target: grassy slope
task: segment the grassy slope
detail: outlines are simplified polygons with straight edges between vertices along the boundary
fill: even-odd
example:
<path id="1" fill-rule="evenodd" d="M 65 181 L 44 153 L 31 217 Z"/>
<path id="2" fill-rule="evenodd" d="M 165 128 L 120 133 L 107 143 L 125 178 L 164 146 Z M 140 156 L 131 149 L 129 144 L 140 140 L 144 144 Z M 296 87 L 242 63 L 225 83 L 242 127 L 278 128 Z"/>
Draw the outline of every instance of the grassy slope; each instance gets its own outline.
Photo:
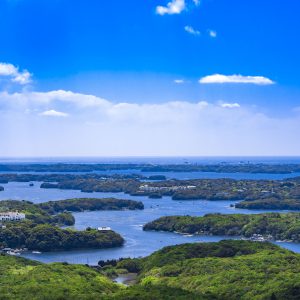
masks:
<path id="1" fill-rule="evenodd" d="M 300 299 L 300 255 L 288 251 L 268 243 L 255 243 L 247 241 L 223 241 L 219 243 L 199 244 L 190 244 L 167 247 L 141 260 L 142 269 L 140 273 L 140 281 L 139 285 L 150 290 L 151 288 L 158 289 L 162 287 L 172 290 L 177 289 L 191 293 L 191 296 L 186 299 L 264 299 Z"/>
<path id="2" fill-rule="evenodd" d="M 79 265 L 68 265 L 57 263 L 47 265 L 31 261 L 25 259 L 0 255 L 0 299 L 47 299 L 51 300 L 60 299 L 100 299 L 105 295 L 119 290 L 121 287 L 113 283 L 108 279 L 97 272 L 85 266 Z"/>

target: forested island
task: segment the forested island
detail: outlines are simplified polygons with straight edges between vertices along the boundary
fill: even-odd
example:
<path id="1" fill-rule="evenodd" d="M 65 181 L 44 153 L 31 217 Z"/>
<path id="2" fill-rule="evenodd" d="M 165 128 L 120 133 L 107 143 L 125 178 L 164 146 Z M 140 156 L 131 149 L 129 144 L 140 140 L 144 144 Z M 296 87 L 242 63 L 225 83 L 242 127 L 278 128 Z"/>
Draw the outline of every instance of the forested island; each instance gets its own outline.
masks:
<path id="1" fill-rule="evenodd" d="M 112 175 L 104 174 L 97 174 L 93 173 L 81 174 L 63 174 L 58 173 L 58 174 L 53 173 L 45 174 L 41 174 L 21 173 L 23 174 L 15 173 L 10 173 L 8 174 L 0 174 L 0 183 L 17 182 L 31 182 L 35 181 L 40 182 L 53 182 L 55 183 L 64 181 L 83 180 L 127 180 L 125 179 L 145 180 L 152 176 L 146 177 L 140 175 L 132 174 L 110 174 Z"/>
<path id="2" fill-rule="evenodd" d="M 136 210 L 136 209 L 140 210 L 144 209 L 143 203 L 139 201 L 118 199 L 114 198 L 77 198 L 73 199 L 70 199 L 54 201 L 45 202 L 37 204 L 38 207 L 47 212 L 52 214 L 56 214 L 60 212 L 68 211 L 73 212 L 87 211 L 114 210 Z"/>
<path id="3" fill-rule="evenodd" d="M 56 183 L 46 182 L 41 185 L 41 188 L 78 189 L 84 192 L 122 192 L 127 193 L 133 196 L 147 196 L 151 198 L 160 198 L 164 196 L 171 196 L 173 200 L 205 200 L 216 201 L 223 200 L 238 201 L 243 200 L 244 202 L 237 203 L 236 208 L 261 209 L 279 209 L 300 210 L 300 180 L 298 177 L 284 180 L 245 180 L 223 179 L 205 179 L 183 180 L 164 180 L 156 182 L 143 182 L 136 179 L 115 179 L 113 180 L 85 179 L 81 177 L 70 180 L 63 180 Z"/>
<path id="4" fill-rule="evenodd" d="M 297 172 L 300 172 L 300 164 L 279 164 L 253 163 L 247 162 L 233 163 L 219 162 L 221 163 L 209 164 L 187 163 L 175 164 L 171 164 L 123 163 L 111 163 L 89 164 L 81 164 L 77 163 L 71 164 L 66 163 L 42 164 L 35 163 L 29 164 L 0 164 L 0 171 L 3 172 L 93 172 L 127 170 L 135 170 L 145 172 L 205 172 L 228 173 L 261 173 L 284 174 L 289 174 Z"/>
<path id="5" fill-rule="evenodd" d="M 242 201 L 234 205 L 237 208 L 243 209 L 268 210 L 300 210 L 300 199 L 282 199 L 284 200 L 274 198 L 270 198 L 268 199 L 260 199 L 252 201 L 250 200 L 246 201 Z"/>
<path id="6" fill-rule="evenodd" d="M 207 300 L 214 299 L 218 300 L 261 299 L 297 299 L 300 291 L 300 255 L 271 244 L 245 241 L 232 241 L 228 240 L 215 243 L 202 243 L 188 244 L 166 247 L 144 258 L 120 260 L 115 267 L 107 265 L 102 268 L 91 268 L 87 266 L 59 263 L 45 264 L 21 258 L 4 255 L 0 255 L 0 274 L 1 278 L 0 293 L 0 298 L 9 300 L 16 299 L 38 299 L 53 300 L 64 299 L 69 300 L 78 299 L 131 300 L 176 300 Z M 117 273 L 132 272 L 137 272 L 137 282 L 127 287 L 112 282 L 105 274 L 113 271 Z"/>
<path id="7" fill-rule="evenodd" d="M 152 230 L 159 231 L 165 231 L 189 234 L 209 235 L 230 236 L 240 236 L 248 238 L 254 238 L 260 236 L 264 240 L 282 240 L 300 242 L 300 213 L 269 213 L 248 215 L 244 214 L 219 214 L 208 214 L 202 217 L 182 216 L 170 216 L 162 217 L 146 224 L 143 228 L 146 231 Z"/>
<path id="8" fill-rule="evenodd" d="M 134 195 L 144 195 L 171 196 L 175 200 L 195 200 L 199 199 L 216 201 L 219 200 L 230 200 L 234 201 L 239 200 L 247 200 L 251 201 L 261 199 L 269 199 L 280 200 L 289 199 L 300 200 L 300 177 L 282 180 L 246 180 L 224 179 L 204 179 L 182 180 L 169 180 L 152 183 L 145 183 L 141 184 L 137 191 L 133 192 Z"/>
<path id="9" fill-rule="evenodd" d="M 51 251 L 80 249 L 103 248 L 118 247 L 123 245 L 124 239 L 118 234 L 111 230 L 101 231 L 92 228 L 88 228 L 84 231 L 77 231 L 73 229 L 63 229 L 58 226 L 65 225 L 72 225 L 76 222 L 70 211 L 101 210 L 143 209 L 143 204 L 136 201 L 110 198 L 102 199 L 91 198 L 93 199 L 84 198 L 82 199 L 72 199 L 57 201 L 50 201 L 45 203 L 35 204 L 28 201 L 22 201 L 12 200 L 0 201 L 0 211 L 4 212 L 9 211 L 17 211 L 26 214 L 26 219 L 19 221 L 6 221 L 0 229 L 0 248 L 27 248 L 30 250 Z"/>
<path id="10" fill-rule="evenodd" d="M 83 175 L 78 178 L 72 179 L 62 180 L 56 183 L 49 182 L 45 182 L 41 184 L 41 188 L 45 188 L 52 189 L 50 188 L 66 189 L 79 190 L 83 192 L 116 192 L 114 193 L 122 192 L 131 194 L 139 189 L 139 187 L 142 183 L 141 181 L 134 179 L 93 179 L 85 178 Z"/>
<path id="11" fill-rule="evenodd" d="M 64 250 L 65 251 L 79 249 L 91 249 L 95 248 L 99 249 L 104 248 L 119 247 L 123 245 L 124 239 L 118 234 L 112 230 L 106 231 L 99 231 L 95 229 L 88 229 L 83 231 L 79 231 L 72 229 L 65 229 L 49 224 L 42 224 L 33 226 L 31 222 L 21 222 L 17 224 L 7 224 L 5 228 L 0 228 L 0 245 L 2 249 L 7 247 L 17 249 L 26 248 L 29 250 L 37 250 L 45 252 Z"/>
<path id="12" fill-rule="evenodd" d="M 261 199 L 272 199 L 276 200 L 291 199 L 300 199 L 300 177 L 283 180 L 245 180 L 223 179 L 204 179 L 182 180 L 166 180 L 155 182 L 146 182 L 135 179 L 100 179 L 84 178 L 84 176 L 80 176 L 72 179 L 67 178 L 62 179 L 57 182 L 46 182 L 41 185 L 41 188 L 48 188 L 71 189 L 80 190 L 84 192 L 123 192 L 135 196 L 145 196 L 154 197 L 171 196 L 175 200 L 196 200 L 200 199 L 217 201 L 218 200 L 247 200 L 251 201 Z"/>
<path id="13" fill-rule="evenodd" d="M 181 180 L 172 179 L 166 180 L 146 181 L 134 176 L 124 176 L 119 175 L 110 177 L 104 177 L 94 174 L 83 174 L 78 175 L 70 174 L 0 174 L 0 181 L 5 182 L 15 181 L 20 182 L 31 182 L 35 181 L 42 182 L 40 187 L 47 189 L 66 189 L 79 190 L 83 192 L 121 192 L 129 194 L 133 196 L 147 196 L 151 198 L 160 198 L 164 196 L 171 196 L 173 200 L 205 200 L 216 201 L 220 200 L 241 201 L 236 206 L 237 208 L 258 209 L 279 209 L 300 210 L 300 177 L 291 178 L 282 180 L 247 180 L 223 179 L 203 179 Z"/>
<path id="14" fill-rule="evenodd" d="M 4 191 L 4 187 L 2 186 L 0 186 L 0 192 L 3 191 Z"/>

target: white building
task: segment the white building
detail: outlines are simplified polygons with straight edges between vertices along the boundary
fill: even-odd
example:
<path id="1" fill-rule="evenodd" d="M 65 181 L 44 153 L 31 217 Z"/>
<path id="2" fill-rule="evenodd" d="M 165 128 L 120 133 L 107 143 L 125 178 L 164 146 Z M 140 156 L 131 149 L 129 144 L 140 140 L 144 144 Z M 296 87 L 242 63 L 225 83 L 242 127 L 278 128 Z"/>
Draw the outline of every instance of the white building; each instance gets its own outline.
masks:
<path id="1" fill-rule="evenodd" d="M 152 192 L 161 191 L 166 192 L 170 191 L 187 190 L 195 189 L 197 187 L 195 186 L 190 185 L 186 186 L 150 186 L 146 184 L 139 187 L 139 189 L 143 191 L 147 191 Z"/>
<path id="2" fill-rule="evenodd" d="M 98 231 L 111 231 L 111 228 L 109 227 L 98 227 Z"/>
<path id="3" fill-rule="evenodd" d="M 4 213 L 0 213 L 0 221 L 18 221 L 23 220 L 25 219 L 25 215 L 24 213 L 14 212 L 2 212 Z"/>

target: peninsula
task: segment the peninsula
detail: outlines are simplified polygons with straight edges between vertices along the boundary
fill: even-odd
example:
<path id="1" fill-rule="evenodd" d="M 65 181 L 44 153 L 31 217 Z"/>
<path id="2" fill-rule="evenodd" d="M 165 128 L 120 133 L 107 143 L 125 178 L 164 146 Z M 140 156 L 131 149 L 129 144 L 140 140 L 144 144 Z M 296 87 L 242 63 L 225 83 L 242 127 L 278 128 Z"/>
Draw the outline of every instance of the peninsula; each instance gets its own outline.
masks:
<path id="1" fill-rule="evenodd" d="M 283 240 L 296 242 L 300 242 L 300 213 L 270 213 L 246 215 L 247 214 L 219 214 L 208 214 L 202 217 L 182 216 L 170 216 L 162 217 L 146 224 L 143 228 L 146 231 L 152 230 L 159 231 L 166 231 L 187 234 L 212 235 L 225 236 L 238 236 L 248 238 L 263 240 Z"/>

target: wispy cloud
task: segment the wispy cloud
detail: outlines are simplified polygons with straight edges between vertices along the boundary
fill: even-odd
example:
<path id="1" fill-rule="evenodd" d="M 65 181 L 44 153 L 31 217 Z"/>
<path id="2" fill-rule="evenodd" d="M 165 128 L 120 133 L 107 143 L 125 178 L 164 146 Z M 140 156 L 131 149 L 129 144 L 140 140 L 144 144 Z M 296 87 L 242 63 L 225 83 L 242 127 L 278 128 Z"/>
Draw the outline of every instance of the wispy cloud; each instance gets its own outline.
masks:
<path id="1" fill-rule="evenodd" d="M 193 0 L 194 4 L 197 6 L 201 5 L 200 4 L 200 0 Z"/>
<path id="2" fill-rule="evenodd" d="M 208 30 L 208 33 L 210 37 L 215 38 L 217 37 L 217 32 L 214 30 Z"/>
<path id="3" fill-rule="evenodd" d="M 30 83 L 31 81 L 32 74 L 25 70 L 20 71 L 19 68 L 11 64 L 2 62 L 1 64 L 0 62 L 0 76 L 2 77 L 6 77 L 13 82 L 23 85 Z"/>
<path id="4" fill-rule="evenodd" d="M 239 108 L 241 107 L 239 103 L 222 103 L 219 105 L 223 108 L 231 108 L 229 109 L 235 108 Z"/>
<path id="5" fill-rule="evenodd" d="M 186 7 L 186 5 L 185 0 L 173 0 L 170 2 L 168 2 L 166 6 L 157 6 L 156 9 L 156 13 L 160 15 L 170 14 L 180 14 Z"/>
<path id="6" fill-rule="evenodd" d="M 174 83 L 179 84 L 183 84 L 185 81 L 182 79 L 176 79 L 175 78 Z"/>
<path id="7" fill-rule="evenodd" d="M 268 78 L 261 76 L 253 76 L 233 75 L 227 75 L 215 74 L 213 75 L 205 76 L 199 80 L 199 83 L 204 84 L 217 84 L 232 83 L 247 84 L 266 85 L 270 85 L 275 83 L 275 82 Z"/>
<path id="8" fill-rule="evenodd" d="M 55 117 L 65 117 L 69 116 L 69 114 L 62 112 L 54 110 L 48 110 L 46 111 L 45 111 L 39 114 L 42 116 Z"/>
<path id="9" fill-rule="evenodd" d="M 201 32 L 195 29 L 191 26 L 186 26 L 185 25 L 184 30 L 190 34 L 197 36 L 198 36 L 202 33 Z"/>

